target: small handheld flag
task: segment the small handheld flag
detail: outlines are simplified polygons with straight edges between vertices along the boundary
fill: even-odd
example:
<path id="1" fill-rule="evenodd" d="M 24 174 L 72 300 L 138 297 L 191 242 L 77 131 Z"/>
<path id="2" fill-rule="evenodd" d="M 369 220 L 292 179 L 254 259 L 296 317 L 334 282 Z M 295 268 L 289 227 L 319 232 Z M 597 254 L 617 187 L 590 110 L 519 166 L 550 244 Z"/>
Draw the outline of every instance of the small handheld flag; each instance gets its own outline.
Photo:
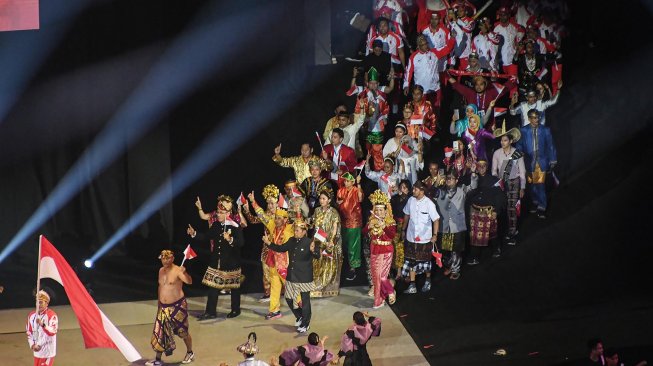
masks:
<path id="1" fill-rule="evenodd" d="M 314 238 L 321 242 L 323 242 L 327 241 L 327 234 L 323 229 L 319 228 L 315 231 Z"/>
<path id="2" fill-rule="evenodd" d="M 278 206 L 279 208 L 288 209 L 288 204 L 283 195 L 279 195 Z"/>
<path id="3" fill-rule="evenodd" d="M 183 266 L 185 261 L 188 259 L 192 259 L 196 257 L 197 257 L 197 255 L 189 244 L 188 244 L 186 248 L 183 252 L 184 253 L 184 257 L 182 261 L 180 266 Z"/>
<path id="4" fill-rule="evenodd" d="M 246 200 L 242 192 L 241 191 L 240 195 L 237 200 L 237 205 L 241 206 L 245 204 L 246 202 Z"/>

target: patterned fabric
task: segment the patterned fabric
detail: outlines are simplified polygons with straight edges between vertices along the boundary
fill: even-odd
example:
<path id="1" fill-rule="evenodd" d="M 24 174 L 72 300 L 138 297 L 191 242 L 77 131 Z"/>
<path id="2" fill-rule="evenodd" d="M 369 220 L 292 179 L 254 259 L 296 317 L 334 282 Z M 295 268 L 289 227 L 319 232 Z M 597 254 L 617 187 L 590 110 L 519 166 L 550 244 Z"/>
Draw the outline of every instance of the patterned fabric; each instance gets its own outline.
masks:
<path id="1" fill-rule="evenodd" d="M 366 265 L 366 272 L 368 283 L 371 287 L 373 283 L 372 281 L 371 268 L 370 258 L 371 256 L 370 241 L 369 237 L 366 235 L 364 236 L 363 237 L 363 255 Z"/>
<path id="2" fill-rule="evenodd" d="M 164 353 L 168 356 L 172 354 L 176 347 L 175 341 L 173 335 L 183 338 L 188 337 L 188 319 L 187 302 L 185 296 L 175 303 L 167 304 L 159 303 L 151 340 L 151 346 L 155 352 Z"/>
<path id="3" fill-rule="evenodd" d="M 418 275 L 424 273 L 431 272 L 432 266 L 432 261 L 422 262 L 413 262 L 405 260 L 403 265 L 401 271 L 403 277 L 409 277 L 411 269 Z"/>
<path id="4" fill-rule="evenodd" d="M 507 198 L 508 207 L 507 205 L 508 221 L 508 234 L 512 236 L 517 233 L 517 228 L 518 218 L 517 214 L 516 205 L 519 200 L 520 183 L 520 179 L 518 176 L 517 178 L 508 180 L 508 184 L 505 186 Z"/>
<path id="5" fill-rule="evenodd" d="M 455 233 L 440 233 L 440 238 L 437 238 L 441 240 L 441 249 L 444 251 L 451 251 L 460 252 L 464 251 L 465 247 L 465 243 L 466 231 Z"/>
<path id="6" fill-rule="evenodd" d="M 405 261 L 431 261 L 431 254 L 433 247 L 432 242 L 422 243 L 414 243 L 407 240 L 404 243 L 405 252 L 404 250 Z"/>
<path id="7" fill-rule="evenodd" d="M 393 241 L 394 249 L 394 260 L 393 267 L 398 270 L 399 269 L 403 266 L 405 256 L 404 253 L 404 243 L 401 239 L 401 234 L 402 233 L 398 232 L 395 237 Z"/>
<path id="8" fill-rule="evenodd" d="M 256 224 L 260 223 L 264 225 L 264 234 L 269 235 L 271 229 L 269 224 L 274 222 L 275 213 L 264 210 L 253 201 L 252 205 L 256 214 L 252 214 L 249 210 L 244 212 L 246 219 L 252 224 Z M 267 262 L 269 253 L 268 248 L 264 243 L 261 248 L 261 254 L 260 258 L 262 267 L 262 281 L 265 296 L 269 296 L 271 288 L 270 268 Z"/>
<path id="9" fill-rule="evenodd" d="M 337 296 L 339 292 L 340 275 L 342 267 L 342 243 L 340 223 L 340 216 L 335 208 L 329 206 L 316 208 L 313 217 L 313 224 L 315 228 L 320 228 L 328 234 L 327 241 L 320 244 L 320 249 L 323 254 L 319 259 L 313 259 L 313 270 L 315 290 L 311 292 L 311 297 L 322 297 Z M 332 248 L 327 248 L 327 242 L 334 243 Z"/>
<path id="10" fill-rule="evenodd" d="M 300 183 L 310 176 L 310 172 L 308 164 L 308 161 L 313 160 L 317 160 L 320 162 L 320 166 L 322 170 L 329 170 L 329 164 L 327 161 L 320 158 L 318 156 L 312 155 L 309 159 L 305 160 L 301 156 L 285 157 L 273 157 L 273 161 L 274 161 L 282 167 L 288 168 L 292 168 L 295 175 L 296 181 Z"/>
<path id="11" fill-rule="evenodd" d="M 216 269 L 217 268 L 208 267 L 203 277 L 202 284 L 213 288 L 222 289 L 230 289 L 239 288 L 245 277 L 242 274 L 240 268 L 232 271 L 224 271 Z"/>
<path id="12" fill-rule="evenodd" d="M 286 288 L 284 296 L 287 299 L 292 300 L 294 309 L 299 308 L 298 300 L 302 292 L 311 292 L 316 288 L 314 282 L 304 283 L 295 283 L 290 281 L 286 281 Z"/>
<path id="13" fill-rule="evenodd" d="M 339 210 L 343 219 L 343 227 L 350 229 L 362 227 L 362 214 L 361 205 L 359 199 L 359 187 L 353 186 L 350 188 L 343 187 L 338 190 L 337 196 L 338 200 L 342 200 L 343 202 L 339 204 Z"/>
<path id="14" fill-rule="evenodd" d="M 488 246 L 489 240 L 497 237 L 497 215 L 493 206 L 479 206 L 474 204 L 471 208 L 470 228 L 470 245 L 483 247 Z"/>

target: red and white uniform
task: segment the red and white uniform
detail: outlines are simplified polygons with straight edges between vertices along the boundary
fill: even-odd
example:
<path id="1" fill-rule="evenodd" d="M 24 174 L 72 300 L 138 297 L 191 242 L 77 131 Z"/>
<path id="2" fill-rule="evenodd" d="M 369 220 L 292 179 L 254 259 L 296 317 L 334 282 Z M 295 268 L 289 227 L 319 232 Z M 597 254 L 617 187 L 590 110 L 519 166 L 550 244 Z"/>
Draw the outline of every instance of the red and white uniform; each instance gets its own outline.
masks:
<path id="1" fill-rule="evenodd" d="M 472 51 L 478 53 L 481 60 L 481 67 L 488 67 L 492 70 L 496 70 L 496 57 L 498 50 L 498 45 L 500 40 L 494 32 L 489 32 L 485 34 L 480 33 L 476 35 L 473 39 L 472 44 Z M 484 65 L 484 60 L 487 61 L 488 65 Z"/>
<path id="2" fill-rule="evenodd" d="M 389 105 L 386 99 L 386 95 L 384 91 L 387 87 L 379 87 L 377 92 L 375 93 L 368 89 L 361 86 L 356 86 L 347 90 L 347 95 L 350 96 L 357 95 L 357 100 L 354 113 L 357 114 L 365 114 L 366 118 L 369 118 L 368 129 L 369 132 L 383 132 L 387 123 L 387 119 L 389 112 Z M 370 117 L 369 113 L 370 107 L 374 107 L 374 112 Z"/>
<path id="3" fill-rule="evenodd" d="M 441 50 L 445 48 L 450 39 L 450 32 L 448 28 L 441 24 L 440 24 L 436 30 L 434 30 L 429 26 L 424 29 L 421 33 L 426 37 L 430 49 Z M 441 72 L 445 71 L 446 67 L 446 57 L 441 57 L 437 65 L 436 71 Z"/>
<path id="4" fill-rule="evenodd" d="M 442 0 L 415 0 L 414 3 L 418 8 L 417 25 L 417 31 L 424 29 L 429 26 L 432 14 L 436 13 L 440 14 L 440 19 L 445 19 L 448 5 Z"/>
<path id="5" fill-rule="evenodd" d="M 516 46 L 524 35 L 523 29 L 512 20 L 505 25 L 500 22 L 496 23 L 493 32 L 502 36 L 504 40 L 501 50 L 501 55 L 503 66 L 513 65 L 513 58 L 516 52 Z"/>
<path id="6" fill-rule="evenodd" d="M 58 318 L 56 313 L 52 310 L 48 308 L 44 313 L 37 313 L 33 310 L 28 317 L 26 327 L 27 338 L 30 348 L 35 344 L 41 347 L 41 350 L 33 352 L 35 361 L 34 366 L 51 366 L 56 355 L 56 336 L 58 329 Z M 44 326 L 39 325 L 36 319 L 44 321 Z"/>
<path id="7" fill-rule="evenodd" d="M 390 21 L 389 25 L 390 31 L 398 35 L 401 39 L 406 39 L 406 37 L 402 27 L 401 28 L 400 24 L 394 21 Z M 370 45 L 372 42 L 379 34 L 378 30 L 375 24 L 372 24 L 369 29 L 367 35 L 367 40 L 366 44 Z"/>
<path id="8" fill-rule="evenodd" d="M 526 28 L 529 25 L 536 21 L 536 9 L 537 5 L 532 0 L 525 4 L 519 3 L 515 3 L 514 11 L 516 23 L 522 27 Z"/>
<path id="9" fill-rule="evenodd" d="M 374 37 L 370 39 L 367 46 L 366 55 L 372 52 L 372 45 L 373 41 L 378 39 L 383 42 L 383 50 L 387 52 L 391 55 L 391 59 L 392 63 L 397 64 L 401 64 L 401 59 L 400 61 L 398 50 L 404 46 L 402 38 L 397 34 L 393 32 L 389 31 L 385 36 L 378 34 Z"/>
<path id="10" fill-rule="evenodd" d="M 409 87 L 412 79 L 416 85 L 421 85 L 424 89 L 425 94 L 440 90 L 439 76 L 437 69 L 440 60 L 445 60 L 454 45 L 454 41 L 451 37 L 443 48 L 439 50 L 433 49 L 423 52 L 419 50 L 412 53 L 407 63 L 403 86 L 405 88 Z"/>
<path id="11" fill-rule="evenodd" d="M 469 55 L 471 52 L 472 34 L 475 24 L 474 20 L 470 17 L 459 18 L 454 22 L 450 24 L 451 30 L 455 30 L 456 34 L 455 38 L 457 54 L 451 60 L 452 64 L 455 63 L 455 58 L 467 60 Z M 465 61 L 460 65 L 463 70 L 467 66 L 467 62 Z"/>

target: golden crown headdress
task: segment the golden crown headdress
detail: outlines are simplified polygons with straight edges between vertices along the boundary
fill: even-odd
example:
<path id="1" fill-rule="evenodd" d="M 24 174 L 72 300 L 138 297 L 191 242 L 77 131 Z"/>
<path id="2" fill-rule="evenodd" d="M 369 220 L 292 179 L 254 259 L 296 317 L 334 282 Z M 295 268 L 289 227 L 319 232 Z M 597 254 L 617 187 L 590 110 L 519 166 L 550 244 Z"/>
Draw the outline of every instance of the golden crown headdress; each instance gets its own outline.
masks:
<path id="1" fill-rule="evenodd" d="M 263 197 L 267 200 L 271 198 L 277 199 L 280 193 L 279 189 L 276 185 L 272 184 L 267 184 L 263 189 L 262 193 Z"/>
<path id="2" fill-rule="evenodd" d="M 390 202 L 388 196 L 379 189 L 378 189 L 372 193 L 369 197 L 370 201 L 375 205 L 386 205 Z"/>

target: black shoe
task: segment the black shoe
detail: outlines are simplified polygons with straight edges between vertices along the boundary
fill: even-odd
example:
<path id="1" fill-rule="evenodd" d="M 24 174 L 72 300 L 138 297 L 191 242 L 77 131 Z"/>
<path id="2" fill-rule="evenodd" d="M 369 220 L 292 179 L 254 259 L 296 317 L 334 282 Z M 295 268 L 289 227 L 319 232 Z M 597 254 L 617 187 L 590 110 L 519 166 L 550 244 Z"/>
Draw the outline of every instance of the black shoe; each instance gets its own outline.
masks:
<path id="1" fill-rule="evenodd" d="M 541 210 L 538 210 L 537 213 L 538 218 L 542 219 L 546 219 L 546 216 L 545 211 Z"/>
<path id="2" fill-rule="evenodd" d="M 213 319 L 217 318 L 217 314 L 203 313 L 197 317 L 197 320 L 202 320 Z"/>
<path id="3" fill-rule="evenodd" d="M 476 259 L 471 259 L 467 261 L 467 265 L 474 266 L 474 265 L 478 265 L 480 262 Z"/>
<path id="4" fill-rule="evenodd" d="M 350 281 L 355 279 L 356 277 L 356 273 L 354 269 L 350 269 L 347 274 L 346 276 L 346 280 L 350 280 Z"/>
<path id="5" fill-rule="evenodd" d="M 501 251 L 498 247 L 493 253 L 492 256 L 493 258 L 497 258 L 501 257 Z"/>
<path id="6" fill-rule="evenodd" d="M 239 316 L 241 312 L 239 311 L 231 311 L 227 316 L 227 318 L 233 318 Z"/>

